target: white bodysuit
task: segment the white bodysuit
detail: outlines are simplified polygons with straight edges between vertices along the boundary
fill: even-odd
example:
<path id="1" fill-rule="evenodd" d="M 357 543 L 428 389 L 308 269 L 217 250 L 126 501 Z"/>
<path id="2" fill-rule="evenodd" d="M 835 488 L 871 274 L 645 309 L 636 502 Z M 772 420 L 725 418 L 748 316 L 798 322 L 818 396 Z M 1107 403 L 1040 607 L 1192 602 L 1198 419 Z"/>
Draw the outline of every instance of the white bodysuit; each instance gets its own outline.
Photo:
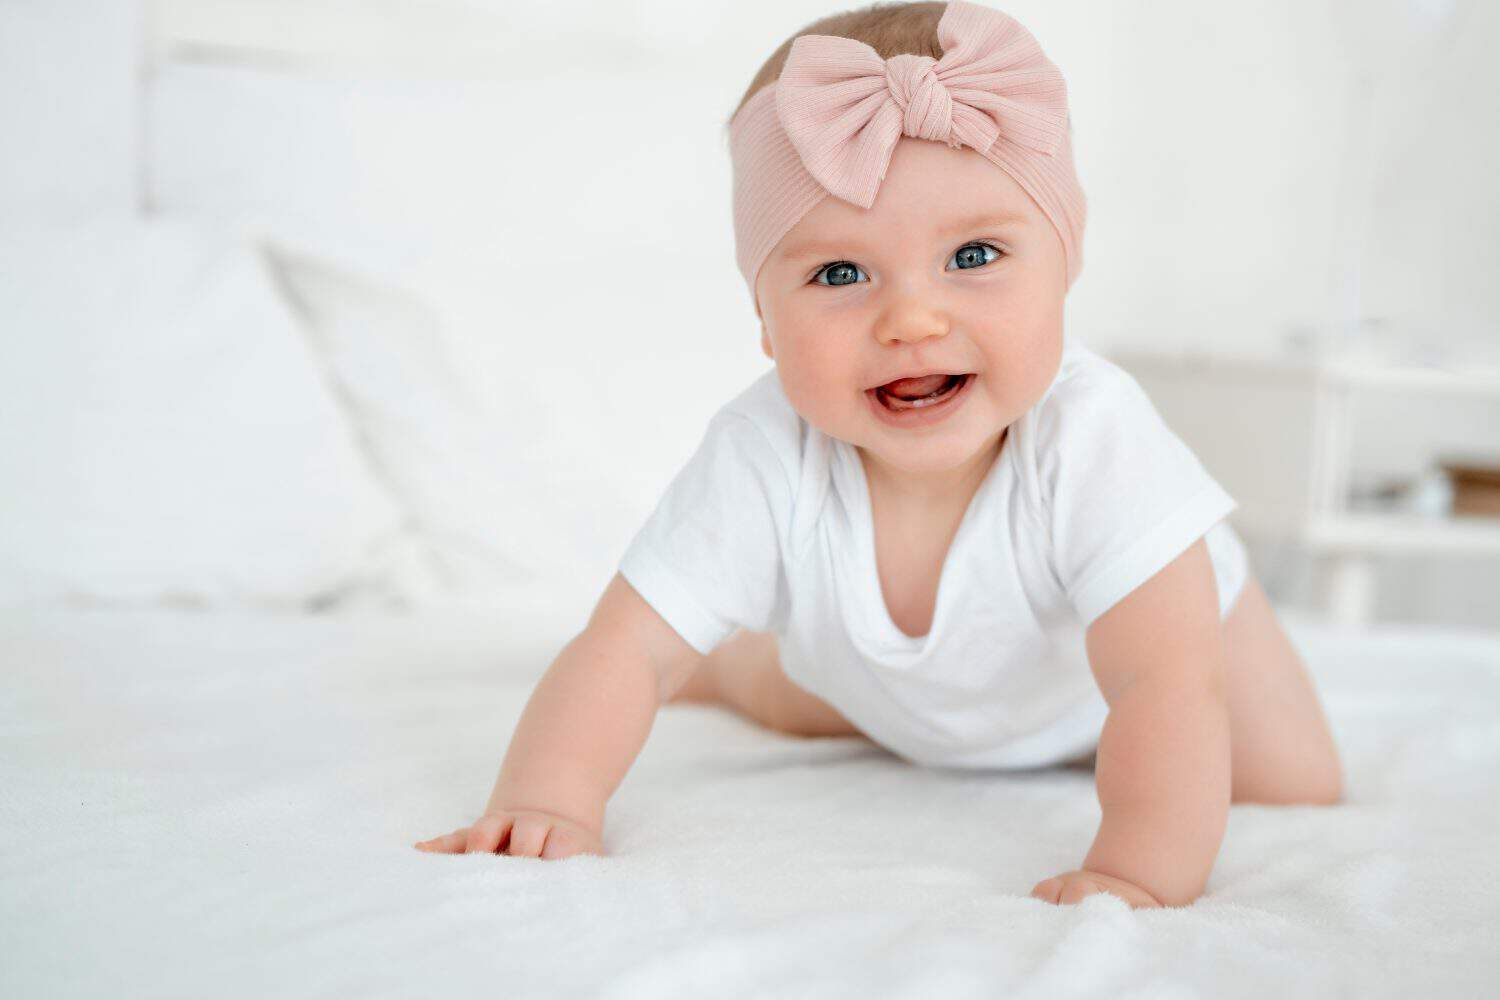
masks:
<path id="1" fill-rule="evenodd" d="M 937 767 L 1006 768 L 1051 765 L 1095 749 L 1108 709 L 1089 668 L 1084 642 L 1085 627 L 1205 535 L 1217 582 L 1221 620 L 1248 577 L 1245 548 L 1225 518 L 1237 505 L 1164 422 L 1133 376 L 1067 336 L 1059 371 L 1042 398 L 1010 427 L 1003 448 L 967 507 L 942 568 L 931 627 L 924 637 L 907 636 L 891 621 L 878 580 L 869 489 L 854 446 L 818 431 L 793 410 L 773 368 L 715 413 L 697 450 L 674 478 L 620 560 L 620 573 L 689 644 L 706 654 L 738 628 L 776 633 L 784 670 L 791 679 L 832 705 L 871 739 L 911 762 Z"/>

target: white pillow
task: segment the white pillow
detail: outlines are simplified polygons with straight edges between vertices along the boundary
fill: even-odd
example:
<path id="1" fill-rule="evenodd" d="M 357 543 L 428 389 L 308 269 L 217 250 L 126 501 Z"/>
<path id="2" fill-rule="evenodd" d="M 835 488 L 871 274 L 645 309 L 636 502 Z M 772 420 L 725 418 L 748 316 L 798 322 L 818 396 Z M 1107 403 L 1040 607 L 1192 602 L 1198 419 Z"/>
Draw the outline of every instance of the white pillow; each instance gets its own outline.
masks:
<path id="1" fill-rule="evenodd" d="M 629 262 L 616 262 L 588 282 L 588 297 L 577 296 L 568 276 L 591 262 L 560 259 L 556 283 L 534 282 L 528 300 L 467 300 L 470 309 L 453 308 L 459 290 L 450 287 L 440 310 L 416 292 L 285 243 L 268 245 L 272 267 L 322 358 L 383 482 L 410 514 L 410 523 L 428 548 L 426 555 L 390 572 L 404 593 L 424 602 L 491 601 L 518 589 L 542 588 L 581 602 L 598 597 L 631 536 L 699 438 L 708 415 L 752 376 L 726 362 L 713 371 L 704 358 L 714 353 L 700 336 L 700 357 L 672 342 L 682 335 L 653 330 L 651 340 L 673 346 L 662 353 L 642 348 L 642 324 L 621 320 L 620 303 L 629 302 L 641 280 Z"/>
<path id="2" fill-rule="evenodd" d="M 511 403 L 519 417 L 505 429 L 487 425 L 466 381 L 452 367 L 442 321 L 417 294 L 297 249 L 272 243 L 266 246 L 273 270 L 304 331 L 322 358 L 329 381 L 357 432 L 378 478 L 408 514 L 408 522 L 421 546 L 404 565 L 389 565 L 392 585 L 410 599 L 431 602 L 479 600 L 533 586 L 576 565 L 579 549 L 574 534 L 550 530 L 557 503 L 537 491 L 536 448 L 528 443 L 527 419 L 537 416 L 538 384 L 529 378 L 514 386 Z"/>
<path id="3" fill-rule="evenodd" d="M 0 231 L 0 335 L 0 602 L 167 602 L 196 606 L 324 607 L 364 596 L 390 596 L 382 570 L 411 546 L 402 512 L 373 478 L 290 312 L 253 246 L 182 223 L 122 221 L 64 226 L 9 226 Z"/>

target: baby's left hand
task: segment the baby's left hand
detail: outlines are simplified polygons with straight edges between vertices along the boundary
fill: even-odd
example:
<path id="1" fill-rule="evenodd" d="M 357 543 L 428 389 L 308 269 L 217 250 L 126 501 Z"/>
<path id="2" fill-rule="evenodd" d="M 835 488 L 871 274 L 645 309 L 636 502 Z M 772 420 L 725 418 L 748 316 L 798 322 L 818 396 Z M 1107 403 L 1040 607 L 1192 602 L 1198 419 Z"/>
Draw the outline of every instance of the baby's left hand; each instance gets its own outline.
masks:
<path id="1" fill-rule="evenodd" d="M 1030 895 L 1045 902 L 1057 904 L 1074 904 L 1091 894 L 1105 892 L 1115 895 L 1129 904 L 1133 909 L 1158 908 L 1162 906 L 1152 895 L 1134 884 L 1112 876 L 1084 870 L 1073 870 L 1043 881 L 1033 888 Z"/>

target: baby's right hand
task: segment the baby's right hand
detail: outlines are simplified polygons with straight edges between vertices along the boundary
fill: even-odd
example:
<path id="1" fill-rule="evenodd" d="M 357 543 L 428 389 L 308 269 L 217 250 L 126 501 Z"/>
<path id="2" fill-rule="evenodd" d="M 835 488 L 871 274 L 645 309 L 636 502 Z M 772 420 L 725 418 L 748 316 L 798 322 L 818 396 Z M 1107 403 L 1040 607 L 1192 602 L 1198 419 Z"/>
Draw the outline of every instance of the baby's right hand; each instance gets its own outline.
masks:
<path id="1" fill-rule="evenodd" d="M 582 853 L 605 856 L 600 833 L 574 821 L 548 813 L 529 810 L 496 810 L 482 816 L 471 825 L 414 845 L 418 850 L 441 853 L 495 853 L 508 838 L 508 849 L 498 852 L 514 856 L 537 857 L 544 859 L 561 859 Z"/>

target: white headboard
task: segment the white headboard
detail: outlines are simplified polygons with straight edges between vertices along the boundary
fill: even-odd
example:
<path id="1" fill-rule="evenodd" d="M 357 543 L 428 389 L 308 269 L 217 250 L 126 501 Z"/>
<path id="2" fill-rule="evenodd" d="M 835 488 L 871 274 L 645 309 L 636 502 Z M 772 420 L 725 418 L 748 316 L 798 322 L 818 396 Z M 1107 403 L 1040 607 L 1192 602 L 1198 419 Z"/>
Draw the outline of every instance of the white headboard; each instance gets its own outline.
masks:
<path id="1" fill-rule="evenodd" d="M 338 0 L 148 0 L 148 59 L 151 66 L 164 60 L 234 62 L 284 66 L 291 70 L 333 70 L 370 67 L 467 73 L 482 72 L 502 61 L 496 57 L 513 52 L 518 22 L 501 4 L 462 3 L 457 0 L 428 0 L 418 3 L 356 2 Z"/>
<path id="2" fill-rule="evenodd" d="M 537 72 L 556 63 L 557 43 L 600 43 L 592 48 L 624 67 L 649 62 L 658 32 L 644 30 L 641 17 L 630 5 L 594 0 L 579 3 L 573 17 L 499 0 L 142 0 L 146 7 L 146 65 L 151 68 L 165 61 L 249 64 L 264 68 L 281 66 L 292 72 L 352 72 L 375 70 L 384 75 L 497 78 Z"/>

